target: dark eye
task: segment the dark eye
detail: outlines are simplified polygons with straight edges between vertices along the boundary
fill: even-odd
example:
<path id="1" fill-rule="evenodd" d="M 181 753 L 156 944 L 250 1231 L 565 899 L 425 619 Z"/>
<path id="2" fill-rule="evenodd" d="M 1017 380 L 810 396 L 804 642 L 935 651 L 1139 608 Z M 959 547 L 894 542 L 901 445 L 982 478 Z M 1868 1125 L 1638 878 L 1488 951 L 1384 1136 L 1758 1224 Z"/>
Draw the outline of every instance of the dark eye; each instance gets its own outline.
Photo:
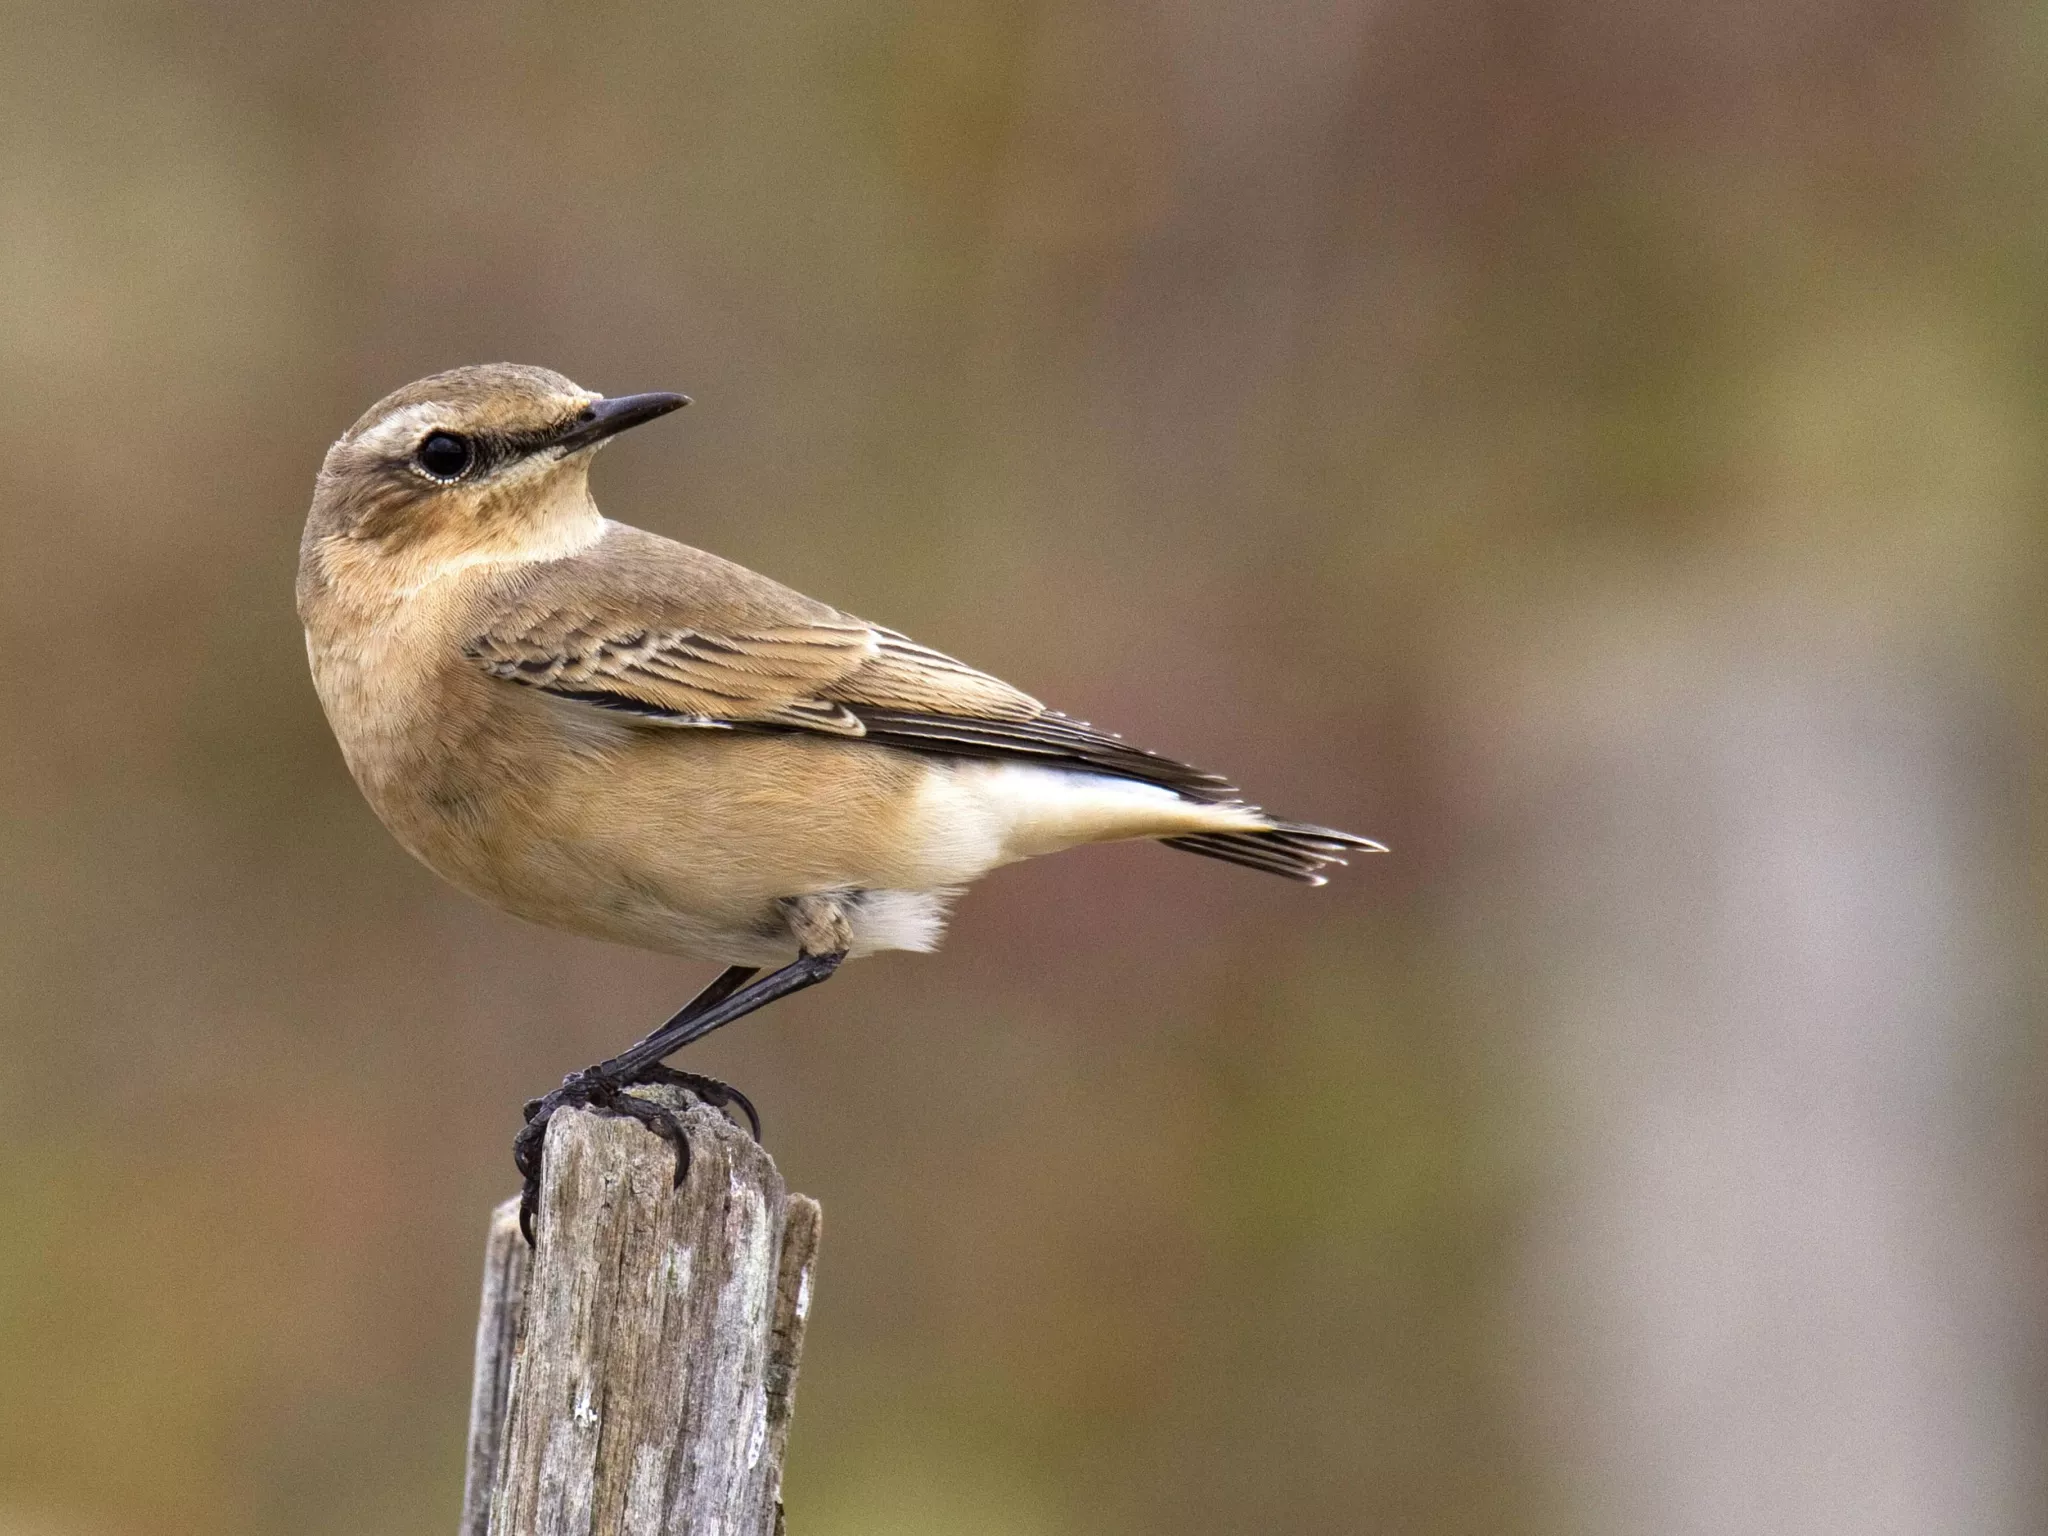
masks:
<path id="1" fill-rule="evenodd" d="M 415 459 L 420 469 L 435 480 L 449 481 L 457 480 L 472 467 L 475 459 L 474 447 L 469 439 L 458 434 L 436 431 L 428 435 L 416 450 Z"/>

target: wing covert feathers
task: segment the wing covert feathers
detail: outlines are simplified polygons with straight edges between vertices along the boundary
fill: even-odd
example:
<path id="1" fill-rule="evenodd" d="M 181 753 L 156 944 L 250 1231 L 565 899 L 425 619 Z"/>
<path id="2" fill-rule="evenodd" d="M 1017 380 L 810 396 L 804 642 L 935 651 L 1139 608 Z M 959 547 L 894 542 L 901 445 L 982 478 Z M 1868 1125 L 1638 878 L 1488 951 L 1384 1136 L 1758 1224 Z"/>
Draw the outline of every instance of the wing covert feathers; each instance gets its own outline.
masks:
<path id="1" fill-rule="evenodd" d="M 588 614 L 558 609 L 518 632 L 488 631 L 471 642 L 466 653 L 491 675 L 559 695 L 677 724 L 744 723 L 788 726 L 843 735 L 862 735 L 860 724 L 843 707 L 821 696 L 826 688 L 860 666 L 876 643 L 867 628 L 851 622 L 710 632 L 700 629 L 608 626 Z"/>

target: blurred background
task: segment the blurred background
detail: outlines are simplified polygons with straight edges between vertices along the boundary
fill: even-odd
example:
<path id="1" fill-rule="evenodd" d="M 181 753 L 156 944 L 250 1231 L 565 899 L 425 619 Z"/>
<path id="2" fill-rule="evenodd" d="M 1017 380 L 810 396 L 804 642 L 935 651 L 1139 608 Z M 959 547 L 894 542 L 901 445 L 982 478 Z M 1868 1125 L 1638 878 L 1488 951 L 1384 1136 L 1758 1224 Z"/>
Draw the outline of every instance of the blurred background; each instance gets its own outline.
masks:
<path id="1" fill-rule="evenodd" d="M 604 392 L 686 389 L 698 404 L 604 457 L 594 479 L 610 514 L 718 551 L 977 663 L 1141 743 L 1228 770 L 1266 803 L 1391 842 L 1319 893 L 1145 846 L 1090 850 L 998 874 L 965 903 L 943 954 L 875 959 L 689 1054 L 754 1093 L 790 1184 L 823 1200 L 826 1238 L 786 1489 L 797 1536 L 1158 1536 L 1216 1532 L 2011 1533 L 2043 1528 L 2040 952 L 2048 281 L 2048 12 L 2006 0 L 1588 0 L 755 0 L 746 4 L 0 4 L 0 741 L 0 1536 L 448 1532 L 455 1521 L 482 1237 L 524 1098 L 643 1032 L 709 971 L 520 926 L 413 866 L 359 801 L 311 694 L 291 598 L 299 527 L 322 451 L 375 397 L 429 370 L 496 358 L 546 364 Z"/>

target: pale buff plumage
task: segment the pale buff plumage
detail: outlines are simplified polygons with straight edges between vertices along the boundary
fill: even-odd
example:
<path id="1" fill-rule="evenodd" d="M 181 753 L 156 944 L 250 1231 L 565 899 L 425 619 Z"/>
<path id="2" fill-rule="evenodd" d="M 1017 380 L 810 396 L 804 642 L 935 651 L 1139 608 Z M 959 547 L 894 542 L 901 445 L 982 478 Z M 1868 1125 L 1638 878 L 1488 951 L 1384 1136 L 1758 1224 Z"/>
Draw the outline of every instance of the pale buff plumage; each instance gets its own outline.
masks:
<path id="1" fill-rule="evenodd" d="M 1086 842 L 1130 838 L 1193 839 L 1182 847 L 1304 879 L 1366 839 L 1282 822 L 1234 799 L 1222 781 L 1135 749 L 1053 712 L 1001 681 L 706 553 L 604 519 L 591 499 L 586 475 L 598 442 L 555 441 L 615 405 L 546 370 L 493 365 L 423 379 L 374 406 L 326 456 L 303 541 L 298 594 L 316 686 L 351 770 L 377 813 L 408 850 L 459 887 L 535 922 L 657 950 L 745 966 L 780 962 L 799 950 L 792 898 L 829 896 L 851 953 L 931 946 L 955 891 L 1000 864 Z M 445 485 L 421 470 L 420 447 L 430 433 L 458 434 L 488 463 Z"/>

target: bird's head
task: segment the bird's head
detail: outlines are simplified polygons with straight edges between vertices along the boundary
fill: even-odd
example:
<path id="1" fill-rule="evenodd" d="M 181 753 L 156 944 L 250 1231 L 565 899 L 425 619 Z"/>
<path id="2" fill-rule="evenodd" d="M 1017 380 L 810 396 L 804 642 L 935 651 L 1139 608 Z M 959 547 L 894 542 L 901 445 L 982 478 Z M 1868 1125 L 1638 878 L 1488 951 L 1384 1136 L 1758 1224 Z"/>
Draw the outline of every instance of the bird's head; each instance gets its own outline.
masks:
<path id="1" fill-rule="evenodd" d="M 317 546 L 347 546 L 355 557 L 392 562 L 427 576 L 438 568 L 501 559 L 547 558 L 591 541 L 601 521 L 587 491 L 587 470 L 596 450 L 617 433 L 686 405 L 686 397 L 665 392 L 606 399 L 547 369 L 508 363 L 457 368 L 407 385 L 372 406 L 329 451 L 319 474 L 305 536 L 308 554 Z"/>

